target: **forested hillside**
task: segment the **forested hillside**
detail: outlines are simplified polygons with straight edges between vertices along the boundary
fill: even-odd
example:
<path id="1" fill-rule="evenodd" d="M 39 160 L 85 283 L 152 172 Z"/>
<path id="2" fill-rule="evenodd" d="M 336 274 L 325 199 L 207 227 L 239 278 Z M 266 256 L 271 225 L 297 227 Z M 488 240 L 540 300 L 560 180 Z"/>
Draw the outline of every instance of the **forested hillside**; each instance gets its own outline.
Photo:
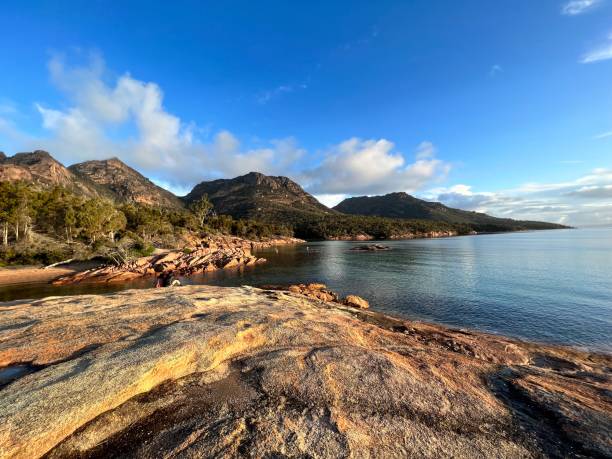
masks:
<path id="1" fill-rule="evenodd" d="M 478 232 L 514 231 L 536 229 L 548 229 L 563 228 L 563 225 L 543 222 L 517 220 L 506 218 L 498 218 L 482 213 L 447 207 L 439 202 L 431 202 L 419 199 L 403 192 L 398 192 L 380 196 L 364 196 L 348 198 L 334 207 L 335 211 L 353 215 L 374 216 L 392 218 L 433 220 L 466 227 Z"/>
<path id="2" fill-rule="evenodd" d="M 214 215 L 212 208 L 206 197 L 194 202 L 189 209 L 172 209 L 129 203 L 117 203 L 105 198 L 80 196 L 60 186 L 47 189 L 37 189 L 25 182 L 0 182 L 0 231 L 1 235 L 0 262 L 6 264 L 50 263 L 71 258 L 89 258 L 95 256 L 124 256 L 150 254 L 155 247 L 179 248 L 185 246 L 194 237 L 209 233 L 224 233 L 256 240 L 273 236 L 293 234 L 291 229 L 284 226 L 260 223 L 252 220 L 236 219 L 226 215 Z"/>
<path id="3" fill-rule="evenodd" d="M 230 179 L 221 179 L 203 182 L 195 186 L 191 192 L 182 199 L 188 203 L 198 199 L 203 195 L 207 195 L 218 213 L 230 215 L 236 218 L 252 218 L 269 222 L 288 222 L 292 224 L 327 215 L 333 215 L 338 214 L 319 202 L 311 195 L 303 190 L 300 185 L 286 177 L 278 176 L 268 176 L 255 172 Z"/>
<path id="4" fill-rule="evenodd" d="M 279 235 L 292 235 L 307 239 L 383 239 L 444 236 L 487 232 L 558 228 L 562 226 L 541 222 L 527 222 L 496 218 L 489 215 L 449 208 L 439 203 L 423 201 L 403 193 L 394 193 L 384 196 L 349 198 L 334 209 L 329 209 L 287 177 L 268 176 L 255 172 L 231 179 L 221 179 L 199 183 L 186 197 L 179 198 L 151 181 L 116 158 L 75 164 L 67 168 L 46 152 L 38 150 L 8 157 L 0 154 L 0 263 L 16 264 L 36 262 L 47 263 L 73 257 L 82 258 L 119 253 L 123 255 L 149 253 L 156 247 L 179 248 L 185 246 L 190 239 L 206 233 L 217 232 L 253 239 L 259 239 Z"/>

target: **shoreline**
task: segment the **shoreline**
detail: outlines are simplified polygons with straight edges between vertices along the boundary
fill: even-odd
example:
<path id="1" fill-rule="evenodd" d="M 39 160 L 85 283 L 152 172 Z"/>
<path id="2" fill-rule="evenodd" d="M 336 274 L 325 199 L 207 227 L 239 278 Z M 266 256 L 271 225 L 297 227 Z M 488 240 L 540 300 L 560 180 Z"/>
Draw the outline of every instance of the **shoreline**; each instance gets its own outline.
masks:
<path id="1" fill-rule="evenodd" d="M 31 284 L 50 283 L 63 277 L 77 274 L 102 265 L 98 262 L 83 260 L 71 263 L 63 266 L 44 269 L 44 266 L 22 265 L 0 267 L 0 287 L 23 284 Z M 497 232 L 484 232 L 473 234 L 463 234 L 428 236 L 417 236 L 401 238 L 388 238 L 384 239 L 355 237 L 349 238 L 316 239 L 306 240 L 293 237 L 280 237 L 265 241 L 244 241 L 250 243 L 252 250 L 260 250 L 271 247 L 295 244 L 306 244 L 312 242 L 360 242 L 395 241 L 399 242 L 413 240 L 442 239 L 460 237 L 534 232 L 547 231 L 554 231 L 562 229 L 577 229 L 575 228 L 552 228 L 554 229 L 509 231 Z M 174 250 L 168 249 L 160 253 L 167 254 Z"/>
<path id="2" fill-rule="evenodd" d="M 394 241 L 400 241 L 436 239 L 442 239 L 464 237 L 468 237 L 492 235 L 499 235 L 519 233 L 532 233 L 549 231 L 572 230 L 581 229 L 577 227 L 567 227 L 565 228 L 528 229 L 520 230 L 488 231 L 478 232 L 473 232 L 465 234 L 452 234 L 430 235 L 417 235 L 401 237 L 377 238 L 367 235 L 363 235 L 340 237 L 334 237 L 326 239 L 309 239 L 305 242 L 323 242 L 327 241 L 342 242 L 361 242 Z"/>
<path id="3" fill-rule="evenodd" d="M 0 434 L 0 457 L 58 457 L 96 454 L 108 457 L 120 452 L 131 457 L 147 457 L 180 449 L 198 456 L 210 456 L 220 452 L 239 457 L 238 445 L 247 443 L 253 453 L 278 450 L 328 457 L 349 456 L 351 451 L 369 451 L 378 456 L 427 455 L 431 447 L 463 457 L 524 457 L 581 455 L 607 455 L 605 427 L 610 421 L 610 396 L 605 389 L 610 383 L 611 356 L 505 338 L 500 336 L 411 321 L 381 313 L 314 299 L 296 292 L 244 287 L 191 286 L 174 289 L 129 290 L 114 294 L 77 296 L 0 304 L 0 314 L 6 327 L 0 334 L 0 372 L 18 375 L 0 390 Z M 314 434 L 317 441 L 294 442 Z M 244 429 L 252 422 L 257 429 Z"/>
<path id="4" fill-rule="evenodd" d="M 60 277 L 78 273 L 100 265 L 100 262 L 90 261 L 78 261 L 61 266 L 48 268 L 46 270 L 44 266 L 29 265 L 23 266 L 24 265 L 4 267 L 0 267 L 0 287 L 33 284 L 47 284 Z"/>
<path id="5" fill-rule="evenodd" d="M 33 284 L 55 284 L 63 279 L 72 279 L 89 272 L 94 272 L 110 268 L 116 279 L 109 279 L 113 282 L 129 281 L 139 277 L 154 276 L 152 271 L 142 276 L 132 276 L 126 275 L 124 279 L 116 275 L 122 272 L 121 268 L 91 260 L 82 261 L 75 261 L 65 265 L 47 268 L 33 265 L 24 266 L 20 265 L 16 266 L 0 267 L 0 287 Z M 223 236 L 214 238 L 227 244 L 233 249 L 241 248 L 244 252 L 240 255 L 245 255 L 244 250 L 248 248 L 252 250 L 260 250 L 271 247 L 277 246 L 306 243 L 306 240 L 290 237 L 279 237 L 263 241 L 254 241 L 232 237 Z M 160 259 L 183 251 L 176 249 L 159 250 L 155 255 L 136 259 L 135 263 L 156 258 Z M 130 272 L 123 271 L 127 274 Z"/>

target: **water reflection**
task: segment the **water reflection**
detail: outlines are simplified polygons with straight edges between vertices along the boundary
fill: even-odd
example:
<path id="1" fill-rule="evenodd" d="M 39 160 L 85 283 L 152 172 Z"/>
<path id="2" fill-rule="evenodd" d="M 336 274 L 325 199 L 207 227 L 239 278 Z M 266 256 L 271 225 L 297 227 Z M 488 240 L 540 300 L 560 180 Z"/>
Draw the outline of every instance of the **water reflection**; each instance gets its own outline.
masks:
<path id="1" fill-rule="evenodd" d="M 192 277 L 186 282 L 231 286 L 323 282 L 341 294 L 355 293 L 368 299 L 375 309 L 412 318 L 490 331 L 525 338 L 608 350 L 612 348 L 612 288 L 609 282 L 609 274 L 612 270 L 612 230 L 571 230 L 491 235 L 431 240 L 393 241 L 386 242 L 393 250 L 376 252 L 350 251 L 358 243 L 337 241 L 317 242 L 306 245 L 281 247 L 263 250 L 257 254 L 268 258 L 269 263 L 237 270 L 222 270 Z M 0 300 L 63 294 L 100 293 L 124 289 L 150 287 L 151 280 L 112 286 L 25 286 L 0 288 Z"/>

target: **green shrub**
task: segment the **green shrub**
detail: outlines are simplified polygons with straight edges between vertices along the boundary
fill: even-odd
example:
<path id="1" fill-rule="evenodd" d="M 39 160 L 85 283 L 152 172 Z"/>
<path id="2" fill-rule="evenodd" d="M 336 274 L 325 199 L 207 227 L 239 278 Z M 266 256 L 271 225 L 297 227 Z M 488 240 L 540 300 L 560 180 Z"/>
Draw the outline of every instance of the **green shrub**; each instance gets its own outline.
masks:
<path id="1" fill-rule="evenodd" d="M 129 251 L 129 255 L 136 257 L 144 257 L 152 255 L 156 248 L 151 244 L 146 243 L 140 240 L 141 241 L 136 241 Z"/>

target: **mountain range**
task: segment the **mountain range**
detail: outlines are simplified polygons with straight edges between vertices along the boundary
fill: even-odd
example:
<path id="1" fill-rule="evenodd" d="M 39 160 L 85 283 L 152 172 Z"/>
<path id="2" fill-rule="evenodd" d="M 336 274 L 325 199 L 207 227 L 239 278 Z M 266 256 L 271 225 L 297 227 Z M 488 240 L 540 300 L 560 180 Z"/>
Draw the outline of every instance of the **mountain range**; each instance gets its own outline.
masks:
<path id="1" fill-rule="evenodd" d="M 405 219 L 421 219 L 439 221 L 455 224 L 472 226 L 479 231 L 500 231 L 504 228 L 519 229 L 541 229 L 549 228 L 552 224 L 534 221 L 526 221 L 495 217 L 479 212 L 450 208 L 439 202 L 430 202 L 416 198 L 404 192 L 395 192 L 380 196 L 364 196 L 347 198 L 337 205 L 333 209 L 343 214 L 358 215 Z"/>
<path id="2" fill-rule="evenodd" d="M 205 181 L 195 186 L 190 193 L 183 197 L 179 197 L 158 186 L 138 172 L 116 158 L 83 162 L 66 167 L 52 157 L 48 152 L 38 150 L 33 152 L 19 153 L 9 158 L 0 152 L 0 181 L 26 181 L 36 187 L 47 188 L 53 186 L 61 186 L 86 197 L 104 197 L 120 203 L 135 203 L 173 209 L 180 209 L 199 199 L 204 195 L 208 196 L 218 214 L 226 214 L 236 218 L 248 218 L 270 223 L 285 224 L 309 223 L 321 219 L 347 219 L 349 215 L 387 218 L 436 221 L 466 226 L 476 231 L 509 231 L 514 230 L 560 228 L 557 224 L 497 218 L 486 214 L 450 208 L 438 202 L 430 202 L 419 199 L 402 192 L 392 193 L 382 196 L 365 196 L 346 199 L 332 209 L 324 206 L 298 184 L 286 177 L 270 176 L 255 172 L 234 178 Z"/>

